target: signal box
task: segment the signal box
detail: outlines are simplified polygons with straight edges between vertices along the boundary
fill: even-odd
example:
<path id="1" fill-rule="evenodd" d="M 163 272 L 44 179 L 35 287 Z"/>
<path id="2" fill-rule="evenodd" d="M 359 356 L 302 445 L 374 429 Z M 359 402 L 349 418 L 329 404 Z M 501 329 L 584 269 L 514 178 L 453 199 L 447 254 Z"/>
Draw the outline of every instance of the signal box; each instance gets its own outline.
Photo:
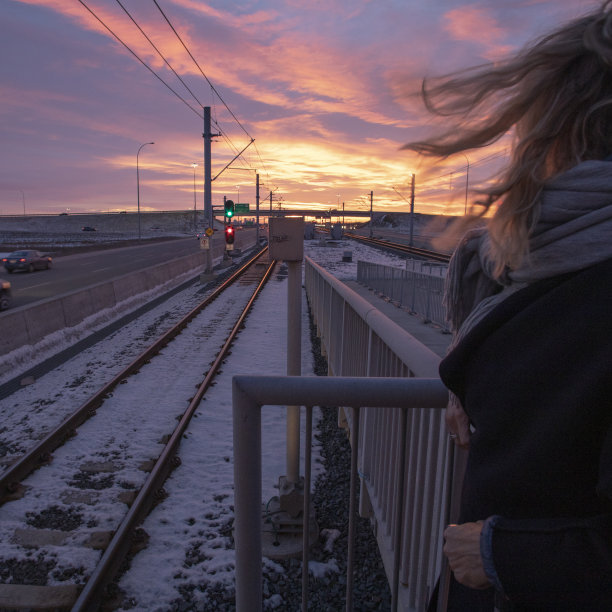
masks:
<path id="1" fill-rule="evenodd" d="M 270 217 L 269 222 L 269 254 L 272 259 L 287 261 L 303 261 L 304 226 L 304 217 Z"/>

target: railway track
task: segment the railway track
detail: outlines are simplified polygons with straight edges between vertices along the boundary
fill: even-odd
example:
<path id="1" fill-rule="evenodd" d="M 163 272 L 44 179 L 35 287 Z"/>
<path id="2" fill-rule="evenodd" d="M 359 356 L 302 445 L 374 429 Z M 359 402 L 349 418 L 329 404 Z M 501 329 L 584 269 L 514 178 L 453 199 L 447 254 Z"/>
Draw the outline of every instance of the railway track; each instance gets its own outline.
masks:
<path id="1" fill-rule="evenodd" d="M 372 246 L 380 247 L 411 256 L 421 257 L 428 260 L 447 264 L 450 260 L 450 255 L 417 247 L 375 238 L 364 237 L 356 234 L 345 233 L 346 237 L 359 241 Z"/>
<path id="2" fill-rule="evenodd" d="M 0 565 L 0 609 L 96 610 L 102 600 L 109 601 L 108 587 L 126 558 L 147 540 L 140 526 L 151 509 L 168 495 L 163 485 L 170 473 L 182 463 L 177 452 L 180 441 L 189 438 L 189 427 L 222 365 L 253 304 L 273 272 L 275 263 L 263 263 L 261 254 L 252 259 L 136 357 L 50 431 L 32 431 L 31 444 L 0 475 L 0 529 L 3 543 Z"/>

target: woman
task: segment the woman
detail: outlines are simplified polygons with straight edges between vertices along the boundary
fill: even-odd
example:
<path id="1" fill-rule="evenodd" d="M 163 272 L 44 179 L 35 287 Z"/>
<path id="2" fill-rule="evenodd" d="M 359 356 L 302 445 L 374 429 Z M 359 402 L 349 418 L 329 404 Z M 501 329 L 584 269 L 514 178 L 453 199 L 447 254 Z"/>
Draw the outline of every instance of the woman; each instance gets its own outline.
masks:
<path id="1" fill-rule="evenodd" d="M 406 149 L 442 157 L 489 144 L 511 131 L 514 142 L 509 166 L 481 204 L 494 211 L 485 228 L 468 232 L 454 254 L 449 271 L 446 300 L 449 321 L 456 335 L 451 349 L 440 365 L 440 375 L 454 396 L 446 414 L 451 437 L 469 450 L 459 523 L 445 529 L 445 551 L 454 574 L 448 610 L 491 611 L 495 606 L 513 610 L 561 611 L 612 611 L 612 4 L 610 0 L 593 13 L 569 23 L 504 62 L 471 70 L 422 87 L 425 101 L 430 111 L 460 120 L 446 135 L 406 145 Z"/>

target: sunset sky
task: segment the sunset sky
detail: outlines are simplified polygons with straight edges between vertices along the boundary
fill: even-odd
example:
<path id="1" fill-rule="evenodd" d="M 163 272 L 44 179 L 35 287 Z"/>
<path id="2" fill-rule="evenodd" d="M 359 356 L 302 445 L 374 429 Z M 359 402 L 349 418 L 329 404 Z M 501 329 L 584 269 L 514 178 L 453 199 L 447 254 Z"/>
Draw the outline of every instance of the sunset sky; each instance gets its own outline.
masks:
<path id="1" fill-rule="evenodd" d="M 467 161 L 463 155 L 435 163 L 399 149 L 406 142 L 424 136 L 431 122 L 416 94 L 423 78 L 498 59 L 543 32 L 600 4 L 594 0 L 445 0 L 156 0 L 125 0 L 0 0 L 0 68 L 1 114 L 0 215 L 135 210 L 137 206 L 136 157 L 142 144 L 139 157 L 141 210 L 194 209 L 194 162 L 197 206 L 203 208 L 203 106 L 211 106 L 215 130 L 223 133 L 212 145 L 213 177 L 254 139 L 243 155 L 213 182 L 213 205 L 221 204 L 224 196 L 255 205 L 255 169 L 260 175 L 262 200 L 273 190 L 273 206 L 291 207 L 369 209 L 369 193 L 374 192 L 374 210 L 409 211 L 411 173 L 416 175 L 415 210 L 435 214 L 459 214 L 464 210 Z M 503 142 L 486 150 L 469 151 L 469 187 L 477 187 L 503 160 Z M 92 12 L 166 83 L 167 87 L 97 21 Z M 135 25 L 129 14 L 185 83 L 180 81 Z M 166 16 L 193 57 L 185 49 L 162 14 Z"/>

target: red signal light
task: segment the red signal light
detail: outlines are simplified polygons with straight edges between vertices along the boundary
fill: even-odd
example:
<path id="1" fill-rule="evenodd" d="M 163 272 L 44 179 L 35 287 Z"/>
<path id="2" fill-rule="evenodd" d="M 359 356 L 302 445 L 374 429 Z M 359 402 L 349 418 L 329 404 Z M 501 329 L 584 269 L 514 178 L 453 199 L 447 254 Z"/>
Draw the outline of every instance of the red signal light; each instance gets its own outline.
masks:
<path id="1" fill-rule="evenodd" d="M 230 225 L 227 225 L 225 229 L 225 236 L 226 244 L 234 244 L 235 232 L 234 228 Z"/>

